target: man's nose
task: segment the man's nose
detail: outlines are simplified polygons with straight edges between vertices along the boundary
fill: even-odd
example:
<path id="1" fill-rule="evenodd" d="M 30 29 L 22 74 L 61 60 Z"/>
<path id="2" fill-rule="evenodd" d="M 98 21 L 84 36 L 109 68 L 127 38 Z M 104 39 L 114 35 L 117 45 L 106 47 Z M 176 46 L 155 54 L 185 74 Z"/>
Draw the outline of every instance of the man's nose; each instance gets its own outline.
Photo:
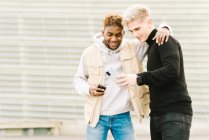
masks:
<path id="1" fill-rule="evenodd" d="M 136 39 L 138 35 L 138 33 L 137 32 L 133 32 L 133 35 Z"/>
<path id="2" fill-rule="evenodd" d="M 117 37 L 116 36 L 112 36 L 111 41 L 117 41 Z"/>

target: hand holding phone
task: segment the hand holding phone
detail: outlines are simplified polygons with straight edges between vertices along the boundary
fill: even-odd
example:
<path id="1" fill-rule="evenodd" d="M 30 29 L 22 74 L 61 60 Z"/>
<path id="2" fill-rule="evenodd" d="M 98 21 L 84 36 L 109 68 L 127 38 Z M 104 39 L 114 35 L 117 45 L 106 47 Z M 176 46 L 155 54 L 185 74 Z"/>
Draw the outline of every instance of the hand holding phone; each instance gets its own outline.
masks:
<path id="1" fill-rule="evenodd" d="M 89 92 L 91 96 L 103 96 L 104 94 L 104 90 L 107 88 L 101 85 L 95 86 L 96 85 L 91 85 L 89 88 Z"/>
<path id="2" fill-rule="evenodd" d="M 101 86 L 100 84 L 96 87 L 104 90 L 103 93 L 105 91 L 106 87 L 102 85 Z M 97 92 L 102 92 L 102 91 L 97 90 Z"/>

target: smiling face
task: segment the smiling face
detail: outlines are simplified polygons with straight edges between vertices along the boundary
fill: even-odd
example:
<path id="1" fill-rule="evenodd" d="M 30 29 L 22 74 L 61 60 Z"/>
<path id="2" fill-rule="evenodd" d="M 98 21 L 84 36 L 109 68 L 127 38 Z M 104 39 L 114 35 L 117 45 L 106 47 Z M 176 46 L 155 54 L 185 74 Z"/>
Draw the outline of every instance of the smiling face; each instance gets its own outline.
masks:
<path id="1" fill-rule="evenodd" d="M 136 19 L 132 21 L 127 24 L 129 31 L 132 32 L 133 36 L 139 40 L 141 42 L 145 42 L 149 36 L 151 32 L 153 29 L 153 24 L 151 19 L 143 19 L 143 20 L 139 18 Z"/>
<path id="2" fill-rule="evenodd" d="M 107 47 L 112 50 L 113 50 L 117 49 L 120 45 L 122 41 L 124 32 L 122 27 L 114 25 L 110 26 L 105 27 L 103 31 L 102 32 L 104 39 L 104 43 L 106 46 Z"/>

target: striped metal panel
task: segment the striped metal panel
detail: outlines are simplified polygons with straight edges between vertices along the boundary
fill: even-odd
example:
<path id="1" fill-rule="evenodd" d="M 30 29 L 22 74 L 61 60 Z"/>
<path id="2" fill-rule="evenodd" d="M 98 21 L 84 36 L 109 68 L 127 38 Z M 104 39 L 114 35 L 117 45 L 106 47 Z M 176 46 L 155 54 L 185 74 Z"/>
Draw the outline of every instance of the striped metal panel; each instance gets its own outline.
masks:
<path id="1" fill-rule="evenodd" d="M 0 119 L 8 118 L 15 119 L 52 119 L 71 120 L 83 118 L 83 101 L 82 97 L 78 96 L 73 88 L 72 79 L 75 72 L 83 49 L 92 43 L 92 36 L 101 30 L 102 19 L 106 13 L 113 12 L 122 13 L 128 6 L 138 3 L 138 0 L 126 0 L 122 1 L 118 0 L 0 0 L 0 99 Z M 153 18 L 157 26 L 161 22 L 166 21 L 173 29 L 174 34 L 182 44 L 184 56 L 186 75 L 189 91 L 193 101 L 194 113 L 196 118 L 205 119 L 209 118 L 209 46 L 209 16 L 209 4 L 208 0 L 172 0 L 168 1 L 164 0 L 141 0 L 140 3 L 148 5 L 152 10 Z M 127 38 L 132 36 L 128 33 Z"/>

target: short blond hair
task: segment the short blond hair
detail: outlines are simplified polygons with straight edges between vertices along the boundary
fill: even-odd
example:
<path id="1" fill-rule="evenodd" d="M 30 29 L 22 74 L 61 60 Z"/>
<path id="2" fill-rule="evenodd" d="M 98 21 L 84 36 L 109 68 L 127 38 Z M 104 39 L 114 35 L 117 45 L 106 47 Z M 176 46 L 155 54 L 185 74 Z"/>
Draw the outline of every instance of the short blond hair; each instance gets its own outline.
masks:
<path id="1" fill-rule="evenodd" d="M 137 5 L 134 5 L 125 10 L 123 14 L 123 23 L 126 25 L 134 20 L 138 19 L 139 18 L 143 20 L 145 18 L 149 16 L 150 16 L 150 10 L 147 6 L 139 4 L 135 4 Z"/>
<path id="2" fill-rule="evenodd" d="M 117 26 L 122 28 L 123 30 L 123 25 L 122 21 L 123 23 L 122 16 L 118 14 L 114 14 L 110 13 L 112 14 L 108 14 L 104 17 L 103 22 L 103 26 L 104 28 L 108 26 Z"/>

